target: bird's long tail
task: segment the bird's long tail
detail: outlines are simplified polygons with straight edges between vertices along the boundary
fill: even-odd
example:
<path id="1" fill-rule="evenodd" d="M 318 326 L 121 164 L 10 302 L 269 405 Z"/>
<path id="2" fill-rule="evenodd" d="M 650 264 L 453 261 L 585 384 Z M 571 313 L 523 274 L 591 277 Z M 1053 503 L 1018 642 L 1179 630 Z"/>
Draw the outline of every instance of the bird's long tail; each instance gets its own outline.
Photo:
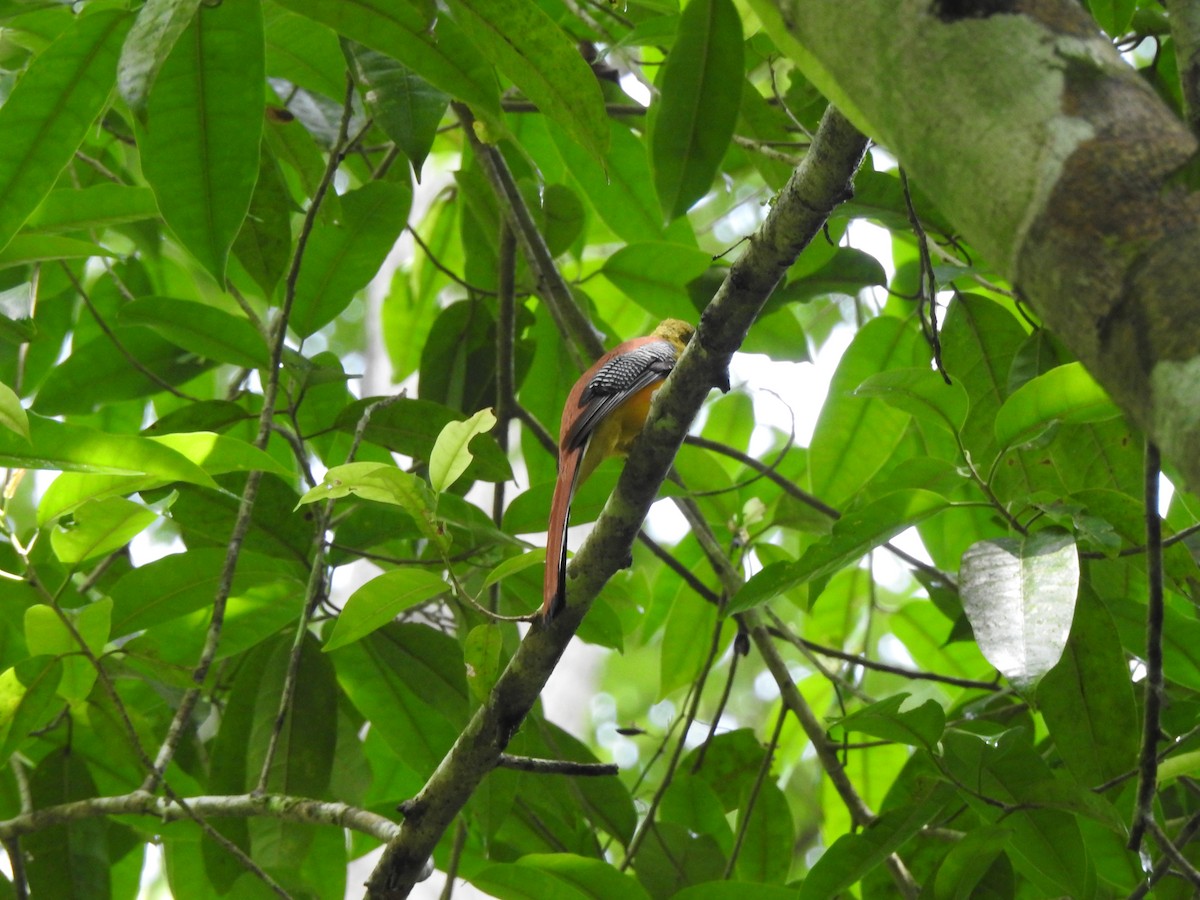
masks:
<path id="1" fill-rule="evenodd" d="M 585 445 L 560 457 L 560 468 L 553 496 L 547 538 L 543 601 L 540 614 L 546 620 L 553 618 L 565 604 L 565 588 L 567 555 L 566 537 L 569 521 L 571 504 L 579 479 L 581 463 L 586 451 Z"/>

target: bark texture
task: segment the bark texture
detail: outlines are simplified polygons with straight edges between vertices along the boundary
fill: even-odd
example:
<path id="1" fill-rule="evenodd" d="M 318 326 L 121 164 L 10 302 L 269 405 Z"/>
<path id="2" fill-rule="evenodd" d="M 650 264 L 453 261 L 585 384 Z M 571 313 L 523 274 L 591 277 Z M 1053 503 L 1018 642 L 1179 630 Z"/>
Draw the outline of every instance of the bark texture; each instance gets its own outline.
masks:
<path id="1" fill-rule="evenodd" d="M 1134 423 L 1146 431 L 1183 476 L 1190 490 L 1200 490 L 1200 306 L 1195 287 L 1200 278 L 1200 201 L 1193 190 L 1196 141 L 1189 129 L 1121 58 L 1075 0 L 1013 0 L 1006 2 L 911 0 L 890 4 L 859 0 L 846 3 L 752 0 L 752 4 L 816 86 L 837 102 L 855 124 L 886 146 L 974 247 L 1015 285 L 1043 320 L 1073 350 Z"/>

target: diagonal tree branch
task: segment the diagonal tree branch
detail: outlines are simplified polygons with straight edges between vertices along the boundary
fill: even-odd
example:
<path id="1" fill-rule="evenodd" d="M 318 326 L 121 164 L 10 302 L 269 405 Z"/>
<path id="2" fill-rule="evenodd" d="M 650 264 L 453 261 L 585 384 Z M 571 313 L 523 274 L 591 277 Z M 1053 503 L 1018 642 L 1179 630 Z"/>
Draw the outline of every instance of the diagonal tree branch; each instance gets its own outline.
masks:
<path id="1" fill-rule="evenodd" d="M 634 446 L 614 494 L 575 561 L 568 584 L 568 607 L 548 625 L 538 623 L 530 630 L 489 696 L 419 793 L 402 807 L 405 819 L 396 838 L 390 842 L 368 882 L 369 895 L 377 900 L 405 897 L 422 875 L 438 841 L 499 757 L 529 711 L 582 618 L 605 583 L 626 561 L 642 522 L 694 416 L 713 385 L 727 385 L 729 363 L 774 287 L 836 206 L 850 195 L 852 179 L 866 150 L 867 141 L 832 107 L 826 114 L 809 154 L 777 197 L 770 213 L 702 316 L 698 332 L 656 398 L 647 424 Z"/>

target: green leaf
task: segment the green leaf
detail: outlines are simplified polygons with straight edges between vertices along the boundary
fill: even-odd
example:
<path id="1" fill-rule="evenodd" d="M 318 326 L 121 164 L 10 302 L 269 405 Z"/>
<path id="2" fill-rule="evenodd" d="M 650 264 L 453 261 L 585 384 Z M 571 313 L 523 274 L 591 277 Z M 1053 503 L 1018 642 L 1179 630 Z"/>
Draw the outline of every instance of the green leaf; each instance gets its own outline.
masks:
<path id="1" fill-rule="evenodd" d="M 699 673 L 709 652 L 714 628 L 717 622 L 718 609 L 710 604 L 677 602 L 672 605 L 666 621 L 661 648 L 659 699 L 667 697 L 680 687 L 691 684 Z M 733 634 L 727 630 L 722 637 L 722 646 L 727 645 Z"/>
<path id="2" fill-rule="evenodd" d="M 739 813 L 739 828 L 744 826 L 741 852 L 736 861 L 736 871 L 739 879 L 757 884 L 783 884 L 787 879 L 791 868 L 796 839 L 795 827 L 786 797 L 772 779 L 768 778 L 760 785 L 755 803 L 748 814 L 744 804 Z"/>
<path id="3" fill-rule="evenodd" d="M 13 237 L 5 248 L 0 251 L 0 269 L 27 265 L 40 262 L 64 259 L 85 259 L 91 257 L 113 256 L 113 254 L 90 242 L 50 235 L 38 235 L 20 234 Z"/>
<path id="4" fill-rule="evenodd" d="M 107 898 L 112 895 L 110 847 L 110 828 L 103 819 L 84 819 L 40 829 L 22 838 L 22 848 L 28 855 L 26 870 L 31 894 L 48 897 L 75 898 Z M 30 778 L 31 799 L 37 810 L 73 801 L 83 801 L 100 795 L 82 755 L 68 746 L 53 750 L 39 761 Z"/>
<path id="5" fill-rule="evenodd" d="M 0 248 L 5 247 L 51 189 L 63 169 L 67 166 L 107 101 L 115 75 L 117 55 L 131 20 L 123 11 L 103 10 L 76 17 L 69 28 L 33 61 L 0 108 L 0 133 L 5 136 L 0 145 Z"/>
<path id="6" fill-rule="evenodd" d="M 430 455 L 429 470 L 432 488 L 439 493 L 447 491 L 467 469 L 474 457 L 468 445 L 476 435 L 490 431 L 496 425 L 496 418 L 491 408 L 478 411 L 466 421 L 448 423 L 439 434 Z"/>
<path id="7" fill-rule="evenodd" d="M 133 111 L 140 115 L 144 110 L 146 99 L 162 66 L 178 39 L 194 17 L 203 0 L 148 0 L 140 10 L 122 48 L 117 70 L 117 87 L 122 97 Z"/>
<path id="8" fill-rule="evenodd" d="M 392 624 L 330 654 L 335 666 L 339 682 L 356 708 L 373 724 L 402 765 L 419 772 L 433 771 L 456 739 L 467 712 L 466 689 L 462 654 L 455 640 L 424 625 Z"/>
<path id="9" fill-rule="evenodd" d="M 268 453 L 243 440 L 211 432 L 173 432 L 150 437 L 149 440 L 173 449 L 211 475 L 217 475 L 232 472 L 266 471 L 288 479 L 293 473 Z"/>
<path id="10" fill-rule="evenodd" d="M 47 415 L 86 413 L 117 402 L 151 396 L 165 389 L 164 385 L 174 386 L 186 383 L 216 364 L 197 357 L 149 330 L 118 325 L 110 330 L 122 347 L 117 347 L 109 336 L 102 334 L 74 348 L 70 357 L 53 369 L 40 388 L 33 405 L 36 410 Z M 130 357 L 137 360 L 140 368 L 130 364 Z"/>
<path id="11" fill-rule="evenodd" d="M 478 703 L 485 703 L 501 673 L 503 662 L 503 634 L 496 623 L 487 623 L 473 627 L 464 641 L 464 658 L 468 685 L 472 698 Z"/>
<path id="12" fill-rule="evenodd" d="M 655 185 L 664 215 L 668 221 L 681 216 L 708 191 L 730 143 L 738 117 L 741 90 L 730 90 L 731 85 L 740 85 L 744 78 L 741 17 L 731 0 L 689 0 L 680 18 L 679 30 L 660 79 L 661 97 L 654 116 L 650 139 Z"/>
<path id="13" fill-rule="evenodd" d="M 698 775 L 706 781 L 719 797 L 726 811 L 737 809 L 756 778 L 758 772 L 763 763 L 764 749 L 751 728 L 741 728 L 717 734 L 702 747 L 691 750 L 683 759 L 678 771 L 693 771 L 698 768 Z M 703 752 L 703 766 L 699 767 L 699 760 Z"/>
<path id="14" fill-rule="evenodd" d="M 28 231 L 47 232 L 79 231 L 156 218 L 159 211 L 152 190 L 146 187 L 130 186 L 105 182 L 82 189 L 56 189 L 49 193 L 28 220 L 26 227 Z"/>
<path id="15" fill-rule="evenodd" d="M 30 439 L 26 441 L 7 431 L 0 431 L 0 462 L 11 467 L 133 475 L 153 475 L 167 482 L 182 481 L 213 488 L 218 486 L 203 470 L 176 452 L 149 439 L 131 435 L 109 434 L 80 426 L 62 423 L 36 415 L 29 415 Z"/>
<path id="16" fill-rule="evenodd" d="M 359 0 L 349 4 L 342 0 L 280 0 L 280 5 L 325 24 L 341 34 L 404 63 L 428 81 L 446 93 L 462 100 L 487 119 L 496 122 L 500 120 L 499 90 L 492 67 L 453 22 L 444 17 L 429 21 L 414 5 L 383 0 Z"/>
<path id="17" fill-rule="evenodd" d="M 660 240 L 664 237 L 662 216 L 654 201 L 654 184 L 644 143 L 627 128 L 615 124 L 611 130 L 611 148 L 603 164 L 573 142 L 565 130 L 548 121 L 547 127 L 556 149 L 599 217 L 616 235 L 629 244 Z M 691 234 L 691 227 L 684 227 L 671 234 L 673 240 L 686 240 L 682 233 Z"/>
<path id="18" fill-rule="evenodd" d="M 300 500 L 298 505 L 353 495 L 402 507 L 411 515 L 428 539 L 444 549 L 448 547 L 448 539 L 434 517 L 435 498 L 424 481 L 393 466 L 374 463 L 352 463 L 328 469 L 321 485 L 308 491 Z"/>
<path id="19" fill-rule="evenodd" d="M 121 548 L 158 518 L 158 514 L 142 505 L 119 497 L 86 502 L 76 510 L 73 523 L 61 524 L 51 532 L 51 544 L 58 559 L 71 566 Z"/>
<path id="20" fill-rule="evenodd" d="M 952 301 L 943 322 L 942 331 L 943 363 L 950 377 L 966 389 L 969 400 L 969 413 L 960 437 L 977 470 L 987 471 L 998 454 L 994 428 L 998 409 L 1008 395 L 1009 371 L 1020 348 L 1028 336 L 1015 316 L 995 301 L 966 293 Z M 1019 467 L 1023 461 L 1018 457 L 1014 459 Z"/>
<path id="21" fill-rule="evenodd" d="M 1032 748 L 1020 743 L 1020 735 L 1009 732 L 993 742 L 950 729 L 943 738 L 946 766 L 961 783 L 971 785 L 972 792 L 961 791 L 958 796 L 969 803 L 973 811 L 987 822 L 1001 825 L 1012 830 L 1012 838 L 1007 848 L 1017 864 L 1036 886 L 1036 896 L 1090 896 L 1089 884 L 1094 885 L 1094 864 L 1087 854 L 1077 819 L 1063 810 L 1046 807 L 1047 798 L 1061 792 L 1062 783 L 1056 779 L 1046 763 Z M 1011 812 L 981 800 L 980 796 L 1019 808 Z"/>
<path id="22" fill-rule="evenodd" d="M 439 125 L 447 109 L 450 97 L 403 64 L 385 54 L 350 41 L 347 46 L 347 54 L 368 110 L 378 125 L 408 158 L 418 183 L 423 164 L 430 150 Z"/>
<path id="23" fill-rule="evenodd" d="M 266 63 L 268 77 L 281 78 L 315 93 L 340 102 L 344 98 L 346 87 L 346 62 L 337 35 L 329 28 L 308 17 L 285 11 L 275 3 L 265 8 L 266 30 Z"/>
<path id="24" fill-rule="evenodd" d="M 209 475 L 258 470 L 274 473 L 287 479 L 291 473 L 272 456 L 243 441 L 211 433 L 197 432 L 193 433 L 171 433 L 149 438 L 154 442 L 175 450 L 186 459 L 193 462 Z M 115 474 L 89 474 L 77 472 L 64 472 L 47 488 L 38 505 L 38 524 L 43 525 L 74 510 L 86 501 L 163 487 L 169 480 L 153 476 L 135 476 Z"/>
<path id="25" fill-rule="evenodd" d="M 854 391 L 873 374 L 893 368 L 911 368 L 927 352 L 908 323 L 892 317 L 880 317 L 867 322 L 857 333 L 841 359 L 830 385 L 828 397 L 817 420 L 809 452 L 809 471 L 812 493 L 827 504 L 837 508 L 853 497 L 892 456 L 903 436 L 910 415 L 889 405 L 879 398 L 855 396 Z"/>
<path id="26" fill-rule="evenodd" d="M 113 635 L 120 637 L 211 607 L 221 580 L 221 574 L 227 552 L 224 547 L 190 549 L 183 553 L 170 555 L 132 570 L 121 577 L 110 589 L 113 606 L 112 619 Z M 274 558 L 242 550 L 228 596 L 265 604 L 304 594 L 304 579 L 296 566 Z"/>
<path id="27" fill-rule="evenodd" d="M 259 170 L 259 150 L 265 104 L 262 13 L 258 0 L 202 5 L 164 61 L 146 103 L 145 130 L 138 136 L 143 171 L 154 192 L 164 219 L 186 247 L 222 287 L 229 250 L 245 219 Z"/>
<path id="28" fill-rule="evenodd" d="M 439 574 L 416 568 L 399 568 L 380 575 L 358 588 L 347 600 L 322 650 L 329 652 L 356 641 L 391 621 L 404 611 L 425 602 L 446 591 L 448 586 Z"/>
<path id="29" fill-rule="evenodd" d="M 1004 401 L 995 418 L 995 436 L 1001 447 L 1009 447 L 1030 442 L 1057 421 L 1071 424 L 1103 421 L 1120 415 L 1120 411 L 1079 362 L 1056 367 L 1028 381 Z"/>
<path id="30" fill-rule="evenodd" d="M 1097 786 L 1135 767 L 1138 749 L 1139 719 L 1129 677 L 1129 669 L 1116 625 L 1104 604 L 1089 588 L 1081 591 L 1076 605 L 1070 635 L 1061 659 L 1044 677 L 1037 687 L 1037 703 L 1061 758 L 1083 786 Z"/>
<path id="31" fill-rule="evenodd" d="M 1124 36 L 1128 30 L 1138 5 L 1136 0 L 1088 0 L 1087 5 L 1096 21 L 1110 37 L 1117 38 Z"/>
<path id="32" fill-rule="evenodd" d="M 372 411 L 364 435 L 365 439 L 390 451 L 429 462 L 437 438 L 450 423 L 460 421 L 462 413 L 433 401 L 399 397 Z M 471 479 L 502 482 L 513 479 L 511 464 L 493 437 L 487 436 L 472 441 L 473 461 L 467 471 Z M 366 398 L 346 407 L 337 418 L 336 427 L 348 434 L 355 434 L 366 409 L 381 398 Z"/>
<path id="33" fill-rule="evenodd" d="M 886 812 L 860 833 L 845 834 L 837 839 L 812 867 L 802 884 L 799 896 L 802 900 L 821 900 L 835 896 L 867 875 L 931 821 L 954 796 L 954 790 L 945 782 L 929 779 L 920 783 L 918 789 L 904 806 Z"/>
<path id="34" fill-rule="evenodd" d="M 265 369 L 269 367 L 270 357 L 264 338 L 247 320 L 206 304 L 167 297 L 143 297 L 125 304 L 120 311 L 121 323 L 128 325 L 140 325 L 152 328 L 169 341 L 199 356 L 251 369 Z"/>
<path id="35" fill-rule="evenodd" d="M 972 829 L 949 851 L 938 870 L 934 886 L 934 900 L 970 900 L 976 887 L 984 877 L 997 858 L 1001 856 L 1013 833 L 1011 829 L 998 826 L 985 826 Z"/>
<path id="36" fill-rule="evenodd" d="M 960 572 L 960 596 L 982 654 L 1019 687 L 1033 683 L 1057 664 L 1069 635 L 1079 584 L 1079 559 L 1073 536 L 1053 529 L 1018 538 L 1004 538 L 977 542 L 963 554 Z"/>
<path id="37" fill-rule="evenodd" d="M 877 397 L 892 406 L 910 413 L 919 419 L 937 424 L 956 435 L 963 426 L 967 416 L 969 403 L 965 389 L 957 382 L 947 384 L 938 372 L 921 368 L 908 368 L 881 372 L 871 376 L 858 387 L 854 394 L 865 397 Z"/>
<path id="38" fill-rule="evenodd" d="M 293 649 L 291 641 L 280 641 L 261 671 L 249 740 L 245 749 L 248 787 L 257 787 L 269 744 L 276 744 L 265 784 L 267 792 L 294 796 L 323 797 L 328 790 L 335 759 L 339 692 L 332 663 L 320 653 L 319 643 L 311 633 L 304 636 L 299 647 L 299 672 L 290 706 L 281 725 L 277 724 L 280 700 Z M 313 840 L 314 824 L 285 822 L 272 817 L 254 817 L 249 824 L 250 839 L 259 863 L 270 868 L 292 866 L 305 858 Z"/>
<path id="39" fill-rule="evenodd" d="M 56 690 L 59 696 L 71 703 L 81 702 L 87 698 L 97 677 L 97 673 L 90 660 L 81 655 L 81 648 L 56 611 L 48 605 L 37 604 L 26 609 L 24 619 L 25 640 L 31 655 L 49 655 L 62 658 L 63 676 Z M 104 598 L 79 608 L 62 611 L 62 615 L 72 621 L 75 629 L 93 655 L 100 655 L 109 637 L 112 606 L 112 599 Z"/>
<path id="40" fill-rule="evenodd" d="M 31 732 L 45 724 L 63 674 L 62 662 L 53 656 L 38 655 L 23 660 L 0 674 L 0 757 L 7 760 L 29 737 Z"/>
<path id="41" fill-rule="evenodd" d="M 495 567 L 487 574 L 481 587 L 481 591 L 501 581 L 506 578 L 543 563 L 545 558 L 545 548 L 536 548 L 527 552 L 509 558 Z"/>
<path id="42" fill-rule="evenodd" d="M 925 748 L 931 752 L 936 752 L 936 747 L 945 729 L 945 714 L 940 704 L 933 700 L 928 700 L 918 706 L 903 711 L 899 708 L 911 695 L 907 693 L 900 693 L 882 700 L 837 721 L 839 727 L 849 732 L 859 732 L 883 739 Z"/>
<path id="43" fill-rule="evenodd" d="M 376 181 L 341 195 L 341 218 L 335 223 L 318 222 L 307 245 L 296 287 L 295 300 L 289 324 L 297 334 L 306 337 L 331 321 L 348 306 L 355 293 L 365 287 L 376 274 L 404 228 L 412 196 L 410 188 L 388 182 Z"/>
<path id="44" fill-rule="evenodd" d="M 31 440 L 28 415 L 20 403 L 20 399 L 12 389 L 5 384 L 0 383 L 0 425 L 22 437 L 27 441 Z"/>
<path id="45" fill-rule="evenodd" d="M 677 772 L 663 795 L 658 811 L 659 819 L 711 836 L 727 856 L 733 848 L 734 834 L 719 796 L 704 779 L 687 771 Z"/>
<path id="46" fill-rule="evenodd" d="M 775 291 L 763 312 L 773 311 L 787 303 L 799 301 L 803 302 L 820 297 L 834 295 L 856 296 L 869 287 L 887 285 L 887 275 L 879 261 L 863 251 L 848 247 L 836 247 L 829 259 L 818 268 L 795 277 Z M 797 266 L 805 261 L 803 256 Z"/>
<path id="47" fill-rule="evenodd" d="M 649 830 L 633 865 L 639 881 L 653 897 L 672 897 L 684 886 L 721 879 L 725 865 L 725 858 L 710 835 L 696 833 L 680 826 L 663 822 Z"/>
<path id="48" fill-rule="evenodd" d="M 687 284 L 705 273 L 713 263 L 711 255 L 696 248 L 662 242 L 647 242 L 627 245 L 609 256 L 601 270 L 603 274 L 641 307 L 659 318 L 695 319 L 697 313 L 688 296 L 686 289 Z"/>
<path id="49" fill-rule="evenodd" d="M 548 117 L 558 122 L 577 143 L 599 160 L 604 158 L 609 142 L 608 119 L 598 81 L 572 40 L 533 0 L 449 0 L 450 11 L 482 55 L 488 59 L 506 76 Z"/>
<path id="50" fill-rule="evenodd" d="M 290 214 L 294 204 L 275 157 L 265 142 L 260 152 L 259 171 L 247 216 L 231 248 L 236 258 L 262 291 L 265 298 L 271 298 L 280 279 L 287 268 L 291 255 L 291 231 Z"/>
<path id="51" fill-rule="evenodd" d="M 727 616 L 756 606 L 798 585 L 825 577 L 856 561 L 872 549 L 888 541 L 904 530 L 949 507 L 949 501 L 937 494 L 925 490 L 913 489 L 892 492 L 840 518 L 834 525 L 830 536 L 811 546 L 798 561 L 775 564 L 766 568 L 749 580 L 727 605 Z"/>
<path id="52" fill-rule="evenodd" d="M 735 881 L 714 881 L 684 888 L 672 895 L 672 900 L 745 900 L 747 892 L 747 884 Z M 761 884 L 753 884 L 753 900 L 796 900 L 796 891 L 792 888 Z"/>
<path id="53" fill-rule="evenodd" d="M 491 864 L 469 879 L 474 886 L 501 900 L 523 900 L 535 898 L 559 898 L 573 900 L 650 900 L 650 896 L 636 880 L 605 861 L 568 853 L 534 854 L 523 855 L 517 863 Z"/>

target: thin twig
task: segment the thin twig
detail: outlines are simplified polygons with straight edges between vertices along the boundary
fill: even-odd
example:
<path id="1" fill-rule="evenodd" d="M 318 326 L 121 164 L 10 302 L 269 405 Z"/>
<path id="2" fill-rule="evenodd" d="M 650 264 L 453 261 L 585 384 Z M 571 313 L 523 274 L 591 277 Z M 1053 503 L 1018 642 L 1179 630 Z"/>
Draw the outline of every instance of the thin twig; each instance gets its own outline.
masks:
<path id="1" fill-rule="evenodd" d="M 1160 738 L 1160 716 L 1164 687 L 1162 641 L 1164 613 L 1161 519 L 1158 512 L 1161 466 L 1158 446 L 1147 439 L 1145 451 L 1144 510 L 1146 533 L 1148 596 L 1146 633 L 1147 637 L 1144 718 L 1135 811 L 1127 847 L 1138 851 L 1145 829 L 1158 827 L 1153 819 L 1153 803 L 1157 788 L 1157 745 Z"/>
<path id="2" fill-rule="evenodd" d="M 732 849 L 727 860 L 722 880 L 730 880 L 746 836 L 751 816 L 766 777 L 769 772 L 788 712 L 786 705 L 781 707 L 771 738 L 765 749 L 763 758 L 746 802 L 739 810 L 739 825 Z"/>
<path id="3" fill-rule="evenodd" d="M 207 817 L 238 818 L 266 817 L 286 821 L 330 825 L 362 832 L 382 841 L 392 839 L 400 827 L 384 816 L 342 803 L 276 794 L 261 795 L 244 794 L 240 795 L 206 795 L 186 798 L 187 809 Z M 189 814 L 179 801 L 140 791 L 122 795 L 91 798 L 47 807 L 0 821 L 0 841 L 16 838 L 56 825 L 92 818 L 120 815 L 144 815 L 156 818 L 165 823 L 189 818 Z"/>
<path id="4" fill-rule="evenodd" d="M 567 343 L 568 352 L 572 354 L 579 369 L 585 368 L 582 357 L 575 350 L 577 344 L 590 359 L 598 358 L 604 351 L 603 345 L 591 322 L 587 319 L 555 264 L 552 256 L 509 167 L 497 148 L 483 143 L 475 133 L 472 114 L 464 104 L 454 102 L 453 107 L 463 125 L 463 131 L 489 180 L 504 212 L 508 217 L 523 254 L 536 277 L 539 287 L 539 296 L 546 304 L 563 336 L 572 338 Z"/>
<path id="5" fill-rule="evenodd" d="M 624 872 L 632 864 L 649 831 L 653 827 L 658 808 L 672 782 L 685 746 L 688 733 L 691 725 L 696 719 L 704 685 L 715 661 L 720 645 L 720 639 L 723 623 L 719 618 L 714 628 L 708 653 L 692 690 L 692 701 L 685 716 L 682 728 L 666 770 L 659 786 L 652 798 L 644 819 L 630 841 L 620 868 Z"/>
<path id="6" fill-rule="evenodd" d="M 776 627 L 771 629 L 772 633 L 796 646 L 823 655 L 842 660 L 856 666 L 888 673 L 915 680 L 926 680 L 969 689 L 985 690 L 991 692 L 1004 692 L 1004 688 L 997 683 L 956 677 L 895 666 L 823 645 L 795 635 L 780 619 L 768 610 Z"/>
<path id="7" fill-rule="evenodd" d="M 126 360 L 129 364 L 153 384 L 177 397 L 193 402 L 197 402 L 197 398 L 191 396 L 165 381 L 162 377 L 150 369 L 130 351 L 126 347 L 100 314 L 94 305 L 86 289 L 64 261 L 60 261 L 60 265 L 76 292 L 83 301 L 96 324 L 114 347 Z"/>
<path id="8" fill-rule="evenodd" d="M 567 760 L 556 760 L 535 758 L 502 753 L 497 760 L 497 767 L 545 775 L 562 775 L 592 777 L 603 776 L 614 776 L 619 774 L 619 768 L 616 764 L 579 762 Z"/>

